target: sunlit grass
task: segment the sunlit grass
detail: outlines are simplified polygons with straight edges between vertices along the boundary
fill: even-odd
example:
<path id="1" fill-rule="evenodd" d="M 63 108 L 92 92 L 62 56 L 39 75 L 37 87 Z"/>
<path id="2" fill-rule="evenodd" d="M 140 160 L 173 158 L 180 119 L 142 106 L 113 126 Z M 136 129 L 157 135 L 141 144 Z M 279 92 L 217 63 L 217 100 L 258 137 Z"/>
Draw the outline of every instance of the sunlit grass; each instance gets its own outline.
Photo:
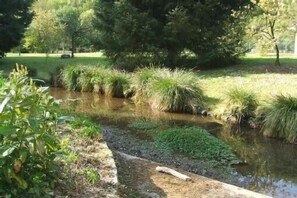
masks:
<path id="1" fill-rule="evenodd" d="M 240 122 L 246 121 L 250 118 L 255 117 L 255 113 L 256 109 L 258 106 L 258 102 L 255 94 L 250 90 L 246 90 L 242 88 L 236 87 L 229 90 L 225 93 L 225 104 L 226 104 L 224 112 L 227 116 L 231 116 L 235 118 L 237 123 L 242 123 Z"/>
<path id="2" fill-rule="evenodd" d="M 18 54 L 7 54 L 7 57 L 0 59 L 0 71 L 2 70 L 4 75 L 7 76 L 11 70 L 15 67 L 16 63 L 26 66 L 30 69 L 37 69 L 37 78 L 43 79 L 49 81 L 51 73 L 54 73 L 57 67 L 61 68 L 62 67 L 79 65 L 104 66 L 110 66 L 111 64 L 109 60 L 104 56 L 100 53 L 84 53 L 80 54 L 80 53 L 75 54 L 75 58 L 60 59 L 60 54 L 51 54 L 48 58 L 43 54 L 38 54 L 32 53 L 34 54 L 22 54 L 19 57 Z"/>
<path id="3" fill-rule="evenodd" d="M 113 97 L 121 98 L 125 97 L 126 93 L 130 88 L 131 80 L 131 76 L 129 73 L 117 71 L 115 70 L 110 72 L 109 77 L 108 75 L 104 81 L 105 83 L 105 91 L 104 91 L 106 95 Z"/>
<path id="4" fill-rule="evenodd" d="M 274 98 L 268 105 L 264 110 L 264 117 L 263 134 L 267 136 L 279 138 L 283 138 L 292 143 L 297 141 L 297 136 L 297 97 L 279 95 Z"/>
<path id="5" fill-rule="evenodd" d="M 164 71 L 157 73 L 154 78 L 147 83 L 146 93 L 150 105 L 153 109 L 157 109 L 162 111 L 175 112 L 187 112 L 196 113 L 199 108 L 203 108 L 204 104 L 204 96 L 202 91 L 199 85 L 199 76 L 193 72 L 180 69 L 178 69 L 171 71 L 164 68 Z"/>

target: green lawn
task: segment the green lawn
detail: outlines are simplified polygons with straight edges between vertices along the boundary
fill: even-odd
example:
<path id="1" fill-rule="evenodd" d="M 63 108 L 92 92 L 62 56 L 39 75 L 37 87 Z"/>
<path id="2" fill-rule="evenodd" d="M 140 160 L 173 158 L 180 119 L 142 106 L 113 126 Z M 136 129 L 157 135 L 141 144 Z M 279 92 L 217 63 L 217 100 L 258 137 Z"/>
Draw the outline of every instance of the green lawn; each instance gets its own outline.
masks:
<path id="1" fill-rule="evenodd" d="M 278 67 L 274 66 L 274 56 L 267 56 L 263 57 L 256 55 L 247 55 L 241 59 L 241 62 L 237 65 L 223 68 L 198 72 L 202 75 L 201 85 L 208 99 L 208 103 L 211 108 L 218 108 L 227 90 L 236 86 L 237 86 L 254 91 L 260 100 L 269 100 L 273 95 L 282 94 L 290 94 L 297 97 L 297 56 L 291 55 L 281 55 L 281 60 L 282 66 Z M 100 53 L 79 54 L 79 52 L 74 59 L 60 59 L 58 54 L 46 58 L 44 54 L 23 54 L 19 57 L 18 54 L 8 54 L 6 58 L 0 59 L 0 70 L 3 70 L 6 75 L 12 70 L 16 63 L 32 68 L 37 69 L 37 77 L 48 80 L 50 76 L 50 73 L 54 71 L 56 67 L 71 65 L 98 65 L 109 66 L 111 65 L 107 58 Z"/>
<path id="2" fill-rule="evenodd" d="M 71 65 L 101 65 L 106 66 L 110 65 L 109 60 L 100 53 L 89 53 L 75 54 L 75 58 L 64 59 L 60 59 L 60 54 L 51 54 L 48 58 L 43 54 L 22 54 L 19 57 L 18 54 L 14 54 L 8 53 L 6 58 L 0 59 L 0 70 L 3 70 L 4 75 L 8 75 L 10 71 L 14 68 L 16 64 L 23 65 L 29 68 L 37 70 L 37 77 L 45 80 L 49 80 L 51 74 L 57 67 L 61 67 Z"/>
<path id="3" fill-rule="evenodd" d="M 219 108 L 226 92 L 230 89 L 236 87 L 253 91 L 261 102 L 268 101 L 274 96 L 280 94 L 289 94 L 297 97 L 297 56 L 284 56 L 281 60 L 282 66 L 280 67 L 274 66 L 274 57 L 272 56 L 261 57 L 253 55 L 245 56 L 238 65 L 219 69 L 204 71 L 199 71 L 202 76 L 201 85 L 208 99 L 208 103 L 212 109 Z"/>

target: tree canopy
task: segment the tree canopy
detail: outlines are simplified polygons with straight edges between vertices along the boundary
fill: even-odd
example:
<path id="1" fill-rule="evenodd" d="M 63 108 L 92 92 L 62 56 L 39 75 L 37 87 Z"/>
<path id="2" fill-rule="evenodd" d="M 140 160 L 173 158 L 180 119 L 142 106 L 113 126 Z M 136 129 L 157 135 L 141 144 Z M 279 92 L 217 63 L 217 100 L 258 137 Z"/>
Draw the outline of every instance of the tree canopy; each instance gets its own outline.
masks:
<path id="1" fill-rule="evenodd" d="M 236 28 L 238 15 L 249 4 L 248 0 L 227 1 L 215 0 L 203 1 L 205 0 L 186 0 L 182 1 L 176 0 L 167 0 L 163 1 L 153 0 L 95 0 L 95 12 L 96 16 L 95 25 L 100 32 L 100 36 L 101 46 L 107 55 L 117 61 L 133 57 L 142 60 L 150 56 L 150 61 L 155 61 L 162 62 L 170 66 L 176 65 L 182 57 L 189 56 L 211 63 L 234 60 L 233 58 L 239 54 L 238 47 L 240 44 L 241 32 L 237 32 L 236 36 L 229 37 L 231 29 Z"/>
<path id="2" fill-rule="evenodd" d="M 0 7 L 0 57 L 4 56 L 4 53 L 7 52 L 12 48 L 18 45 L 20 41 L 23 36 L 25 29 L 30 23 L 33 16 L 33 14 L 29 7 L 33 4 L 33 0 L 1 0 Z"/>

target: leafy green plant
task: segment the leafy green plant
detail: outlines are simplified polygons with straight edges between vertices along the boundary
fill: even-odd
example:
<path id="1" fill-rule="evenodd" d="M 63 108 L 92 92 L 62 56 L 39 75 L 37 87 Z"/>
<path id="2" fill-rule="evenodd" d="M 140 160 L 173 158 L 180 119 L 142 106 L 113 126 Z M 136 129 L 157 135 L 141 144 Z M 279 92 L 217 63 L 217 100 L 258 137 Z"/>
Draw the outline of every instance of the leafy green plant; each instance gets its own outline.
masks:
<path id="1" fill-rule="evenodd" d="M 90 182 L 92 184 L 94 184 L 98 182 L 99 180 L 100 182 L 100 176 L 97 171 L 97 170 L 93 168 L 88 167 L 84 169 L 84 173 L 85 177 L 89 183 Z"/>
<path id="2" fill-rule="evenodd" d="M 296 97 L 280 95 L 273 100 L 265 107 L 264 108 L 264 117 L 263 134 L 267 136 L 279 138 L 283 138 L 292 143 L 296 142 L 297 140 L 297 124 L 296 120 L 297 116 L 297 99 Z"/>
<path id="3" fill-rule="evenodd" d="M 191 71 L 187 71 L 180 69 L 173 70 L 175 71 L 164 70 L 164 72 L 160 73 L 153 79 L 149 83 L 146 91 L 146 95 L 149 96 L 149 103 L 152 108 L 170 112 L 188 112 L 197 113 L 198 109 L 204 106 L 204 98 L 203 93 L 201 89 L 198 84 L 199 78 L 195 73 Z"/>
<path id="4" fill-rule="evenodd" d="M 158 125 L 155 123 L 147 121 L 137 121 L 139 122 L 134 122 L 128 125 L 129 128 L 132 128 L 141 130 L 145 130 L 145 131 L 154 129 L 158 128 Z"/>
<path id="5" fill-rule="evenodd" d="M 156 135 L 155 139 L 155 143 L 157 147 L 166 152 L 173 152 L 187 154 L 195 158 L 204 160 L 215 161 L 219 164 L 224 165 L 228 165 L 234 160 L 236 160 L 236 156 L 233 153 L 230 147 L 218 139 L 211 135 L 205 130 L 200 128 L 192 127 L 186 128 L 173 128 L 162 131 Z"/>
<path id="6" fill-rule="evenodd" d="M 105 92 L 108 96 L 120 98 L 125 97 L 126 90 L 127 91 L 128 91 L 130 87 L 130 75 L 127 73 L 114 70 L 105 80 L 105 86 L 106 84 L 105 91 Z"/>
<path id="7" fill-rule="evenodd" d="M 28 72 L 26 68 L 17 66 L 17 68 L 10 74 L 9 78 L 0 89 L 0 183 L 0 196 L 27 197 L 42 197 L 47 196 L 51 193 L 56 181 L 56 174 L 59 170 L 55 160 L 59 146 L 59 141 L 56 136 L 56 122 L 58 106 L 54 99 L 49 94 L 47 88 L 41 87 L 36 87 L 32 79 L 27 77 Z"/>
<path id="8" fill-rule="evenodd" d="M 225 98 L 226 104 L 226 108 L 224 112 L 224 114 L 235 117 L 237 123 L 241 123 L 244 120 L 246 120 L 252 117 L 255 117 L 255 112 L 258 106 L 258 102 L 256 96 L 253 92 L 237 88 L 236 88 L 229 90 L 226 94 L 226 100 Z"/>
<path id="9" fill-rule="evenodd" d="M 79 129 L 78 132 L 82 135 L 87 137 L 94 138 L 99 134 L 102 132 L 102 127 L 99 125 L 92 122 L 89 117 L 84 116 L 80 116 L 82 117 L 77 117 L 75 120 L 70 123 L 73 128 L 78 129 Z"/>
<path id="10" fill-rule="evenodd" d="M 78 90 L 80 89 L 78 81 L 78 79 L 82 71 L 82 70 L 81 66 L 69 66 L 71 67 L 66 67 L 62 70 L 61 75 L 62 84 L 64 85 L 67 90 L 72 91 Z"/>

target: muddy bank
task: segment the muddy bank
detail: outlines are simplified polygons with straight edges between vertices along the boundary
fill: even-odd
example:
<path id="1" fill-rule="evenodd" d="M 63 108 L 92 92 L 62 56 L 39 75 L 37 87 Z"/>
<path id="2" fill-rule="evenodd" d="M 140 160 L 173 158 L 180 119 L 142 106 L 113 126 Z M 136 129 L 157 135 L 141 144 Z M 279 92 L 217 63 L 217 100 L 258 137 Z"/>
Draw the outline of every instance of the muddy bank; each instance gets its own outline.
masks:
<path id="1" fill-rule="evenodd" d="M 105 126 L 103 132 L 103 136 L 108 145 L 113 151 L 117 151 L 125 153 L 130 155 L 139 157 L 157 162 L 166 165 L 185 170 L 190 172 L 222 181 L 233 184 L 244 186 L 244 182 L 240 181 L 236 174 L 232 172 L 232 168 L 224 167 L 216 167 L 212 166 L 209 162 L 205 162 L 201 160 L 194 159 L 189 156 L 180 155 L 176 154 L 172 155 L 164 153 L 157 149 L 153 142 L 147 137 L 142 139 L 140 135 L 129 132 L 129 130 L 117 128 L 116 126 Z"/>

